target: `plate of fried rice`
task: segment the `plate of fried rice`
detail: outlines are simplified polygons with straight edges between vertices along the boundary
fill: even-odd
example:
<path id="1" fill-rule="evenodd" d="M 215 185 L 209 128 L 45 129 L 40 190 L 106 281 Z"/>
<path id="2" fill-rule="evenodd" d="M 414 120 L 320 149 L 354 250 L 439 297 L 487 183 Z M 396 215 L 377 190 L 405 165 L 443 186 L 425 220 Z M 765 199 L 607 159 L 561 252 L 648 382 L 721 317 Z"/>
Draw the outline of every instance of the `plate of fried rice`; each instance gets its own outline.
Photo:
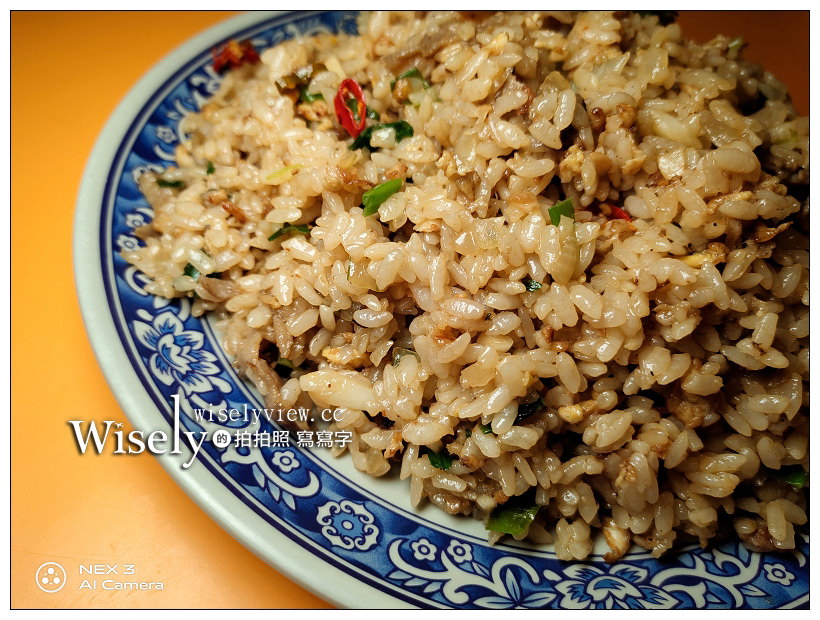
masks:
<path id="1" fill-rule="evenodd" d="M 671 15 L 632 12 L 416 13 L 297 12 L 244 14 L 188 42 L 150 72 L 115 112 L 93 152 L 77 207 L 75 260 L 82 311 L 105 374 L 135 428 L 188 433 L 182 453 L 160 457 L 177 482 L 232 534 L 273 566 L 336 605 L 351 607 L 565 608 L 788 608 L 808 605 L 808 395 L 809 361 L 808 118 L 797 115 L 782 82 L 744 59 L 742 41 L 721 36 L 702 44 L 687 39 Z"/>

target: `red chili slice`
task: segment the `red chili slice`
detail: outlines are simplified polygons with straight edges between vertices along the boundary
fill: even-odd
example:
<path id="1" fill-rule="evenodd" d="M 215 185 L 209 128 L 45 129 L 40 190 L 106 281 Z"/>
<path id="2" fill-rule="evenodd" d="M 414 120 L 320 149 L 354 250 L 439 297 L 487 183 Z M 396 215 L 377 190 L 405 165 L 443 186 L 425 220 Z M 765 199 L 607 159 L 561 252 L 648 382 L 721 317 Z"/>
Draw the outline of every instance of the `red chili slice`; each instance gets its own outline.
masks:
<path id="1" fill-rule="evenodd" d="M 361 133 L 365 126 L 366 118 L 366 105 L 363 92 L 360 85 L 354 80 L 347 78 L 342 81 L 340 85 L 334 100 L 335 111 L 340 123 L 349 134 L 355 138 Z"/>
<path id="2" fill-rule="evenodd" d="M 261 61 L 258 54 L 250 40 L 237 41 L 235 40 L 230 40 L 220 48 L 212 50 L 213 66 L 215 71 L 220 73 L 228 69 L 234 69 L 244 64 L 255 64 Z"/>
<path id="3" fill-rule="evenodd" d="M 618 207 L 613 205 L 609 205 L 611 212 L 610 216 L 614 219 L 622 219 L 631 222 L 632 220 L 631 216 L 627 212 L 622 209 Z"/>

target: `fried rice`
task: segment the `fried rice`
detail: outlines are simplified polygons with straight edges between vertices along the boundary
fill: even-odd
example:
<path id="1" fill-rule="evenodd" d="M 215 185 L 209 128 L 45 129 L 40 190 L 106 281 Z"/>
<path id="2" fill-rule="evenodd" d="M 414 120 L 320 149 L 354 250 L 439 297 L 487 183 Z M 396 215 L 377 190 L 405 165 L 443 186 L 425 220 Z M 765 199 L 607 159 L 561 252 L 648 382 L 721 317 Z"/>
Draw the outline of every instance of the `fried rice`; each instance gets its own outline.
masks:
<path id="1" fill-rule="evenodd" d="M 224 73 L 220 88 L 200 111 L 184 118 L 175 167 L 139 178 L 154 219 L 141 233 L 146 245 L 123 255 L 152 279 L 146 290 L 161 297 L 191 297 L 194 314 L 216 313 L 226 350 L 272 408 L 334 408 L 341 414 L 330 429 L 352 432 L 349 454 L 357 468 L 377 477 L 397 470 L 413 506 L 428 501 L 447 512 L 485 520 L 491 542 L 506 534 L 548 545 L 564 560 L 586 558 L 601 535 L 614 562 L 635 543 L 658 556 L 676 546 L 736 535 L 754 550 L 791 550 L 807 517 L 809 329 L 808 117 L 798 117 L 781 82 L 742 56 L 742 44 L 723 36 L 701 45 L 683 38 L 678 25 L 630 12 L 554 12 L 481 14 L 367 13 L 359 17 L 359 36 L 321 34 L 287 41 Z M 343 79 L 361 85 L 370 130 L 360 149 L 333 106 Z M 362 207 L 374 194 L 382 204 Z"/>

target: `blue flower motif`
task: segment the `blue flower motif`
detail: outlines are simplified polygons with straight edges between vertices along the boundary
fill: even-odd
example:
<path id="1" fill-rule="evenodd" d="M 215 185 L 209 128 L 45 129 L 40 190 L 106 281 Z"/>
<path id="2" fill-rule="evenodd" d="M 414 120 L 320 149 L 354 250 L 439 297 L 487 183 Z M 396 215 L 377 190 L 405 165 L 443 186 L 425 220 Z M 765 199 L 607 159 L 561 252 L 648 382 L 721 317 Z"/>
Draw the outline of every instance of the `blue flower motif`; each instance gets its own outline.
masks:
<path id="1" fill-rule="evenodd" d="M 578 609 L 611 609 L 615 608 L 628 609 L 657 609 L 674 607 L 678 601 L 659 588 L 645 583 L 648 577 L 648 571 L 644 568 L 626 565 L 614 565 L 605 572 L 597 567 L 589 565 L 575 565 L 567 568 L 566 573 L 567 578 L 556 585 L 556 589 L 564 595 L 559 603 L 559 608 Z"/>
<path id="2" fill-rule="evenodd" d="M 781 564 L 764 564 L 765 577 L 771 582 L 778 583 L 788 587 L 794 580 L 796 577 Z"/>
<path id="3" fill-rule="evenodd" d="M 166 143 L 169 144 L 176 140 L 176 135 L 173 129 L 167 126 L 158 126 L 155 130 L 156 137 Z"/>
<path id="4" fill-rule="evenodd" d="M 473 559 L 472 548 L 470 545 L 459 542 L 453 539 L 448 546 L 447 551 L 456 563 L 457 564 L 465 562 L 471 562 Z"/>
<path id="5" fill-rule="evenodd" d="M 155 316 L 151 324 L 137 320 L 133 321 L 133 332 L 141 343 L 152 352 L 149 363 L 153 376 L 166 385 L 170 385 L 176 380 L 186 393 L 206 393 L 214 390 L 213 383 L 206 377 L 219 374 L 219 368 L 214 364 L 216 357 L 203 349 L 204 337 L 201 332 L 185 330 L 184 326 L 177 316 L 170 311 L 164 311 Z"/>
<path id="6" fill-rule="evenodd" d="M 331 501 L 319 507 L 317 514 L 317 522 L 323 526 L 321 532 L 332 545 L 341 547 L 348 550 L 364 551 L 376 545 L 380 529 L 375 524 L 375 519 L 370 511 L 361 504 L 348 500 L 337 502 Z"/>
<path id="7" fill-rule="evenodd" d="M 525 592 L 522 588 L 520 581 L 512 569 L 508 568 L 503 573 L 504 594 L 498 594 L 479 598 L 474 602 L 479 606 L 500 609 L 523 608 L 543 608 L 556 597 L 554 592 L 537 590 L 525 596 Z"/>
<path id="8" fill-rule="evenodd" d="M 129 251 L 135 250 L 140 247 L 139 243 L 137 239 L 128 235 L 120 234 L 117 238 L 116 243 L 120 250 Z"/>
<path id="9" fill-rule="evenodd" d="M 282 472 L 286 474 L 295 469 L 300 468 L 300 462 L 295 457 L 293 451 L 289 450 L 282 450 L 275 453 L 272 459 L 272 463 L 279 468 Z"/>
<path id="10" fill-rule="evenodd" d="M 145 217 L 139 213 L 130 213 L 125 216 L 125 221 L 126 225 L 130 228 L 138 228 L 145 225 L 146 223 Z"/>
<path id="11" fill-rule="evenodd" d="M 432 560 L 436 558 L 437 547 L 426 538 L 422 538 L 410 544 L 411 548 L 416 559 L 420 561 L 428 560 Z"/>

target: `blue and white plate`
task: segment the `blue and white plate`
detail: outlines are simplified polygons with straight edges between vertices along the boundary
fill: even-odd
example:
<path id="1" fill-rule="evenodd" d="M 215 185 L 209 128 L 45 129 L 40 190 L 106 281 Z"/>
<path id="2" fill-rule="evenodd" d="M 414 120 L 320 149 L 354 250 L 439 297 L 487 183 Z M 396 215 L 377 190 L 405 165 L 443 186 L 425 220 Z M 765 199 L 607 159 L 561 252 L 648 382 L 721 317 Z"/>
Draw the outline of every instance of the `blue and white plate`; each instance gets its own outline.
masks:
<path id="1" fill-rule="evenodd" d="M 549 549 L 510 543 L 488 546 L 482 524 L 469 519 L 451 517 L 431 507 L 415 510 L 408 503 L 408 485 L 394 478 L 376 480 L 355 471 L 348 458 L 332 459 L 326 449 L 291 446 L 246 448 L 234 440 L 220 449 L 208 440 L 190 468 L 183 468 L 192 452 L 159 457 L 178 484 L 234 536 L 277 569 L 335 605 L 351 607 L 564 608 L 774 608 L 806 606 L 808 601 L 808 541 L 798 553 L 777 555 L 751 553 L 735 541 L 707 551 L 693 547 L 660 562 L 639 549 L 610 565 L 597 554 L 584 563 L 561 563 Z M 144 292 L 145 277 L 120 258 L 120 250 L 138 245 L 134 231 L 153 216 L 135 181 L 143 170 L 160 170 L 172 163 L 180 119 L 188 111 L 197 109 L 219 87 L 220 77 L 212 70 L 210 50 L 228 39 L 251 39 L 258 50 L 297 35 L 331 31 L 356 32 L 355 15 L 345 12 L 324 13 L 247 14 L 226 22 L 191 40 L 160 63 L 130 93 L 111 118 L 93 151 L 79 196 L 75 235 L 75 263 L 82 311 L 96 353 L 107 378 L 130 420 L 138 429 L 174 431 L 176 401 L 182 430 L 212 433 L 221 428 L 231 433 L 265 434 L 275 430 L 266 420 L 219 423 L 196 420 L 192 410 L 212 406 L 243 410 L 263 407 L 259 395 L 236 375 L 208 321 L 192 317 L 188 300 L 166 301 Z"/>

